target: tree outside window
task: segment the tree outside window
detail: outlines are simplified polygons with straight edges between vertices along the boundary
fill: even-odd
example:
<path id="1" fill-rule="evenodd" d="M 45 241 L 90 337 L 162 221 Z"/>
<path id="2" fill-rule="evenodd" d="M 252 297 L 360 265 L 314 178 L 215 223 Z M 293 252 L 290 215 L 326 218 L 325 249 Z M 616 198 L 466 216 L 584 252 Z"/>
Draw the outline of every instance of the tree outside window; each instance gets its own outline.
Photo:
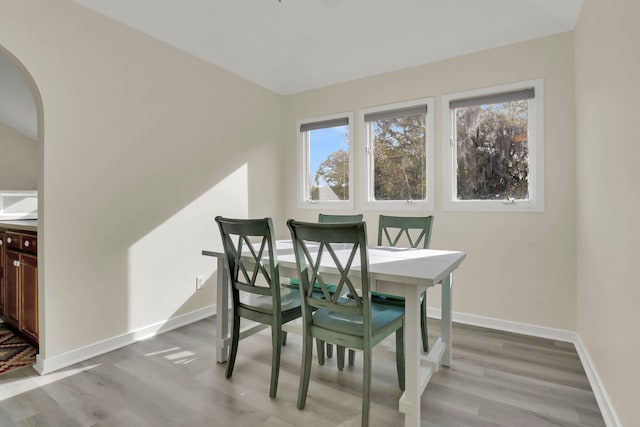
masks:
<path id="1" fill-rule="evenodd" d="M 360 127 L 363 138 L 363 206 L 374 209 L 397 210 L 432 210 L 434 203 L 433 172 L 433 141 L 434 137 L 433 114 L 433 97 L 366 109 L 361 111 Z"/>
<path id="2" fill-rule="evenodd" d="M 506 102 L 455 108 L 457 169 L 457 200 L 478 200 L 509 199 L 528 200 L 529 153 L 528 146 L 528 100 Z"/>
<path id="3" fill-rule="evenodd" d="M 353 165 L 350 159 L 351 147 L 351 113 L 336 115 L 298 122 L 299 132 L 299 146 L 298 150 L 299 168 L 299 207 L 309 207 L 348 208 L 353 206 L 350 184 Z"/>
<path id="4" fill-rule="evenodd" d="M 536 79 L 442 96 L 443 114 L 443 206 L 445 210 L 462 211 L 530 212 L 544 212 L 544 85 L 542 79 Z"/>
<path id="5" fill-rule="evenodd" d="M 348 143 L 348 126 L 340 126 L 331 128 L 309 132 L 310 172 L 314 176 L 310 178 L 310 198 L 315 201 L 326 200 L 349 200 L 349 166 Z"/>
<path id="6" fill-rule="evenodd" d="M 374 170 L 373 187 L 375 200 L 426 200 L 426 163 L 425 114 L 379 120 L 371 122 L 373 146 L 373 156 Z"/>

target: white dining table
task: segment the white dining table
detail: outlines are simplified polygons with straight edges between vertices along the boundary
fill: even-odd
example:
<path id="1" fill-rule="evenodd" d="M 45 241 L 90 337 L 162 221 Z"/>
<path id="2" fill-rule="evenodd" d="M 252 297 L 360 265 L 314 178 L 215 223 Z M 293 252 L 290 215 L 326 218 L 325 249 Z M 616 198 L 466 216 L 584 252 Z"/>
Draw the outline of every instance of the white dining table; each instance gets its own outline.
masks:
<path id="1" fill-rule="evenodd" d="M 442 366 L 450 366 L 452 358 L 451 351 L 451 332 L 453 271 L 459 266 L 466 256 L 465 252 L 457 251 L 370 246 L 368 252 L 370 283 L 371 290 L 405 298 L 405 317 L 404 334 L 406 379 L 404 392 L 399 401 L 399 410 L 405 414 L 405 427 L 420 427 L 421 397 L 433 374 Z M 217 361 L 222 363 L 227 360 L 231 339 L 229 317 L 230 313 L 228 275 L 224 251 L 203 250 L 202 255 L 217 257 L 217 318 L 216 353 Z M 442 285 L 441 304 L 442 322 L 441 333 L 428 353 L 422 352 L 420 324 L 420 295 L 428 289 L 437 285 Z M 277 241 L 278 263 L 281 277 L 297 277 L 295 258 L 292 242 L 288 240 Z M 240 337 L 243 338 L 265 328 L 265 325 L 250 325 L 241 331 Z M 324 267 L 331 273 L 331 264 Z M 355 265 L 352 270 L 359 271 L 359 266 Z"/>

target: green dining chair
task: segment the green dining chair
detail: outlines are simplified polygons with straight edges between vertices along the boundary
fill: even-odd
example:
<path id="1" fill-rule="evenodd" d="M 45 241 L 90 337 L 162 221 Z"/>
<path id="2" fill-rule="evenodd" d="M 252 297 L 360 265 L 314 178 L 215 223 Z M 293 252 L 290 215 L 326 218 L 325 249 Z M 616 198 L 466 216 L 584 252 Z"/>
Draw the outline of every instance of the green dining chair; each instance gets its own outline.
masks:
<path id="1" fill-rule="evenodd" d="M 379 215 L 379 221 L 377 245 L 380 246 L 403 247 L 428 249 L 430 246 L 432 226 L 434 219 L 432 215 L 424 217 L 416 217 L 394 216 Z M 429 349 L 426 308 L 426 291 L 421 298 L 421 326 L 423 350 L 428 353 Z M 404 298 L 396 296 L 387 295 L 374 292 L 372 297 L 376 303 L 399 305 L 404 306 Z"/>
<path id="2" fill-rule="evenodd" d="M 345 215 L 319 214 L 318 221 L 320 223 L 332 223 L 353 222 L 357 222 L 362 220 L 364 214 Z M 325 362 L 325 356 L 331 359 L 333 352 L 333 346 L 330 344 L 326 344 L 326 354 L 324 349 L 325 345 L 321 340 L 317 340 L 317 350 L 318 364 L 322 366 Z M 299 282 L 297 278 L 290 278 L 289 285 L 294 288 L 299 288 Z M 314 291 L 317 297 L 323 297 L 318 284 L 315 285 Z M 342 370 L 344 363 L 344 357 L 341 359 L 337 359 L 343 363 L 338 369 Z M 338 351 L 342 353 L 344 352 L 344 347 Z"/>
<path id="3" fill-rule="evenodd" d="M 361 222 L 363 219 L 363 214 L 344 215 L 324 214 L 320 213 L 318 217 L 318 223 L 338 223 L 357 222 Z"/>
<path id="4" fill-rule="evenodd" d="M 382 246 L 417 248 L 429 248 L 430 244 L 432 227 L 434 216 L 418 217 L 393 216 L 379 215 L 379 221 L 377 245 Z M 423 293 L 421 299 L 421 330 L 423 350 L 429 352 L 428 332 L 426 310 L 426 293 Z M 372 292 L 372 298 L 375 303 L 404 307 L 405 302 L 403 297 L 395 296 Z M 337 358 L 338 368 L 341 369 L 344 365 L 344 348 L 337 347 Z M 353 366 L 355 358 L 355 352 L 349 350 L 349 364 Z"/>
<path id="5" fill-rule="evenodd" d="M 345 214 L 347 215 L 339 214 L 324 214 L 320 213 L 318 217 L 318 223 L 340 223 L 359 222 L 363 220 L 363 214 Z M 338 369 L 342 370 L 344 366 L 344 346 L 338 346 L 337 349 L 338 357 Z M 333 350 L 333 346 L 327 342 L 326 347 L 326 355 L 328 358 L 332 358 Z M 318 351 L 318 357 L 324 361 L 324 351 Z"/>
<path id="6" fill-rule="evenodd" d="M 403 339 L 404 307 L 372 303 L 371 299 L 366 232 L 366 224 L 362 222 L 340 223 L 304 223 L 289 219 L 287 223 L 291 233 L 301 289 L 303 328 L 303 353 L 297 405 L 298 409 L 304 409 L 308 392 L 314 338 L 353 349 L 361 350 L 364 354 L 361 425 L 367 427 L 369 423 L 369 414 L 373 348 L 392 333 L 396 333 L 396 365 L 400 389 L 404 389 L 405 383 Z M 337 271 L 330 272 L 321 266 L 322 260 L 331 260 Z M 316 298 L 314 290 L 317 282 L 325 298 Z M 339 276 L 335 290 L 329 287 L 327 280 L 335 281 L 335 275 Z M 360 265 L 360 272 L 352 272 L 353 263 Z"/>
<path id="7" fill-rule="evenodd" d="M 272 222 L 271 218 L 257 219 L 232 219 L 218 216 L 214 219 L 218 224 L 221 235 L 230 278 L 233 311 L 232 340 L 225 378 L 231 378 L 234 369 L 240 336 L 240 319 L 243 318 L 271 326 L 272 346 L 272 361 L 270 391 L 270 398 L 276 398 L 280 363 L 281 347 L 286 342 L 286 332 L 282 331 L 282 325 L 301 316 L 300 290 L 281 285 Z M 241 256 L 248 257 L 249 261 L 245 261 Z"/>

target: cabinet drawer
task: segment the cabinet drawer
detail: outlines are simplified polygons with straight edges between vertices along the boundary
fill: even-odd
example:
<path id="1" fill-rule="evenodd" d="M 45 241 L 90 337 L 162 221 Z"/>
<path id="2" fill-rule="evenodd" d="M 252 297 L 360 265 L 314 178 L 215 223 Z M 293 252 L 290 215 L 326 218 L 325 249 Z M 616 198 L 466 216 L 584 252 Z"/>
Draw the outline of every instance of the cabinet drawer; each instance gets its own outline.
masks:
<path id="1" fill-rule="evenodd" d="M 37 237 L 34 235 L 23 234 L 21 237 L 21 241 L 22 251 L 26 253 L 37 255 Z"/>
<path id="2" fill-rule="evenodd" d="M 8 249 L 16 250 L 18 251 L 22 250 L 22 235 L 18 233 L 8 232 L 7 231 L 5 241 L 7 250 Z"/>
<path id="3" fill-rule="evenodd" d="M 10 250 L 23 252 L 31 254 L 37 254 L 37 236 L 35 235 L 23 233 L 7 232 L 6 234 L 5 241 L 6 249 Z"/>

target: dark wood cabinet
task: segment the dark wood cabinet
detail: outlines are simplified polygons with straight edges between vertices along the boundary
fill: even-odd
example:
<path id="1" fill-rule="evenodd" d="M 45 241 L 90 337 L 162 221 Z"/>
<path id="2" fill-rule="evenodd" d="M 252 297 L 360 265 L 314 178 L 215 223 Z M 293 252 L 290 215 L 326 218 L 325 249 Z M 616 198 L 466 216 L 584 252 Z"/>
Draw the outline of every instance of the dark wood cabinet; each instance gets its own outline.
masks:
<path id="1" fill-rule="evenodd" d="M 20 322 L 19 327 L 21 332 L 34 342 L 38 343 L 38 270 L 37 257 L 32 255 L 23 254 L 20 261 L 21 277 L 21 289 L 19 301 Z"/>
<path id="2" fill-rule="evenodd" d="M 6 251 L 5 260 L 5 311 L 4 315 L 6 323 L 19 330 L 20 317 L 19 308 L 19 297 L 20 271 L 18 267 L 20 260 L 20 254 L 12 251 Z"/>
<path id="3" fill-rule="evenodd" d="M 37 344 L 38 340 L 38 274 L 37 251 L 37 236 L 34 234 L 10 231 L 4 231 L 3 236 L 3 278 L 2 291 L 4 298 L 3 311 L 0 311 L 6 323 L 23 334 L 27 338 Z"/>

